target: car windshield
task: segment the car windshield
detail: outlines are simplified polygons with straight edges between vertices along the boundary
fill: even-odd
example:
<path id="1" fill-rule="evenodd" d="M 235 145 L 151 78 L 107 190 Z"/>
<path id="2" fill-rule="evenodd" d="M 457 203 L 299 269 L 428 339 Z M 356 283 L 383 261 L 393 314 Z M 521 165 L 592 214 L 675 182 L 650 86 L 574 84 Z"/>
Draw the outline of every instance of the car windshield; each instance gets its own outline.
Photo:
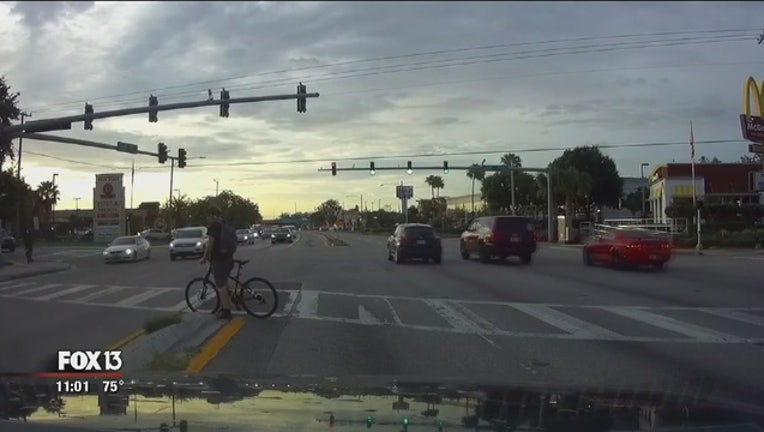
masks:
<path id="1" fill-rule="evenodd" d="M 177 239 L 190 238 L 199 238 L 203 237 L 202 230 L 196 229 L 190 229 L 186 230 L 176 230 L 175 234 L 175 238 Z"/>
<path id="2" fill-rule="evenodd" d="M 496 219 L 495 228 L 500 231 L 506 231 L 517 232 L 522 231 L 531 230 L 532 226 L 527 218 L 515 217 L 500 217 Z"/>
<path id="3" fill-rule="evenodd" d="M 277 231 L 280 233 L 284 233 L 289 234 L 290 232 L 291 231 L 287 228 L 281 228 Z"/>
<path id="4" fill-rule="evenodd" d="M 237 232 L 235 233 L 242 235 L 246 235 L 250 234 L 250 231 L 248 230 L 243 229 L 241 230 L 237 230 Z"/>
<path id="5" fill-rule="evenodd" d="M 135 237 L 120 237 L 112 241 L 111 245 L 113 246 L 126 245 L 136 244 L 137 240 Z"/>
<path id="6" fill-rule="evenodd" d="M 435 232 L 434 234 L 433 228 L 429 227 L 419 226 L 411 227 L 405 228 L 404 232 L 406 236 L 410 236 L 420 238 L 430 239 L 435 237 Z"/>

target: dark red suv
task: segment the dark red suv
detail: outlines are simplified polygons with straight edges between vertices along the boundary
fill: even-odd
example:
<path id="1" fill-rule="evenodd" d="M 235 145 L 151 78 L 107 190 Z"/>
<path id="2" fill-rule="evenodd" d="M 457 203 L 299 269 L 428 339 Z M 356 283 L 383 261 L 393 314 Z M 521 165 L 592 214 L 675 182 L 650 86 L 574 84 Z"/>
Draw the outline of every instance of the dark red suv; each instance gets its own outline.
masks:
<path id="1" fill-rule="evenodd" d="M 460 243 L 460 252 L 463 259 L 469 259 L 471 255 L 477 254 L 482 262 L 486 263 L 495 257 L 505 259 L 510 256 L 518 256 L 524 264 L 529 264 L 537 248 L 537 244 L 533 224 L 529 218 L 516 216 L 487 216 L 478 218 L 461 234 Z"/>

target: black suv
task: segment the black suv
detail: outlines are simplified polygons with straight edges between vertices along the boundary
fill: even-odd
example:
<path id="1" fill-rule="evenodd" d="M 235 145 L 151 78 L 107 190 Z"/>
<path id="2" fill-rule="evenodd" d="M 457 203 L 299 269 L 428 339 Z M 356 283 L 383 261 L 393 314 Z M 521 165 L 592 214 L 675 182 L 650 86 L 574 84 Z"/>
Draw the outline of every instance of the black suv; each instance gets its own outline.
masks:
<path id="1" fill-rule="evenodd" d="M 477 254 L 482 262 L 488 262 L 494 257 L 505 259 L 509 256 L 518 256 L 524 264 L 530 263 L 537 248 L 534 226 L 530 218 L 515 216 L 488 216 L 478 218 L 461 234 L 460 243 L 460 253 L 463 259 L 469 259 L 472 254 Z"/>
<path id="2" fill-rule="evenodd" d="M 387 245 L 387 258 L 399 264 L 410 258 L 417 258 L 426 260 L 431 259 L 439 265 L 442 261 L 442 247 L 441 240 L 436 234 L 432 226 L 425 224 L 409 223 L 398 225 L 392 235 L 388 238 Z"/>

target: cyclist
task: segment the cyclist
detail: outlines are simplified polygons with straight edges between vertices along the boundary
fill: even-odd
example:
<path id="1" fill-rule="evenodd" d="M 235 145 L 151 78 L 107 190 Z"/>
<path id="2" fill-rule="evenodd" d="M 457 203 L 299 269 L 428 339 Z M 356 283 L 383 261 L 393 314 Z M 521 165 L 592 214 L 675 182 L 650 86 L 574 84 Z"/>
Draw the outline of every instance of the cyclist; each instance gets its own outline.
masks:
<path id="1" fill-rule="evenodd" d="M 220 319 L 232 319 L 231 309 L 232 310 L 231 299 L 229 293 L 229 277 L 234 265 L 233 251 L 226 251 L 221 248 L 222 244 L 221 240 L 223 235 L 224 221 L 222 220 L 220 208 L 213 206 L 208 211 L 208 216 L 209 224 L 207 229 L 209 241 L 199 264 L 205 264 L 209 262 L 211 265 L 215 284 L 218 289 L 218 293 L 221 301 L 221 309 L 217 312 L 216 317 Z"/>

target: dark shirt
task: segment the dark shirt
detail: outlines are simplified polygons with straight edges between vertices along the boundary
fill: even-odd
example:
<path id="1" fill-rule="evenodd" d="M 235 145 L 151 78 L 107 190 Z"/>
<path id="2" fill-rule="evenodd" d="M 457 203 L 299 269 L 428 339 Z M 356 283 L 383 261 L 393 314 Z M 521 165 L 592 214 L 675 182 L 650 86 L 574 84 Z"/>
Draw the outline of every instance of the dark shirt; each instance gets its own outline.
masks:
<path id="1" fill-rule="evenodd" d="M 210 259 L 212 260 L 231 259 L 234 254 L 220 254 L 220 241 L 222 234 L 222 230 L 223 224 L 221 220 L 217 220 L 210 223 L 210 224 L 207 228 L 208 236 L 212 237 L 212 242 L 208 246 L 212 248 L 211 250 Z"/>

